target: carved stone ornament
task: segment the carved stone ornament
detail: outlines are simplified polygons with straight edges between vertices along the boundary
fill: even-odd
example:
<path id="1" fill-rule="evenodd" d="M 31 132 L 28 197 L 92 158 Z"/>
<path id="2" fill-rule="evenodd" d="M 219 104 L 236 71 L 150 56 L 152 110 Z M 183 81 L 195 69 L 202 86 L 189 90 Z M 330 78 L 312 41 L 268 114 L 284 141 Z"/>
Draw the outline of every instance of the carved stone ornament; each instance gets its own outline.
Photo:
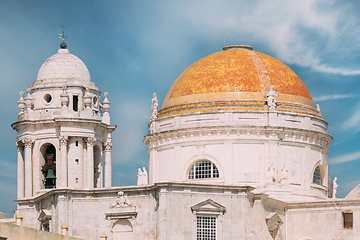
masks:
<path id="1" fill-rule="evenodd" d="M 26 138 L 21 141 L 23 141 L 26 148 L 31 148 L 34 141 L 33 140 L 29 138 Z"/>
<path id="2" fill-rule="evenodd" d="M 27 95 L 24 100 L 25 100 L 26 108 L 32 110 L 33 106 L 33 102 L 34 100 L 31 95 L 31 90 L 29 87 L 27 90 Z"/>
<path id="3" fill-rule="evenodd" d="M 91 137 L 87 137 L 89 138 L 85 139 L 88 146 L 89 146 L 93 147 L 95 145 L 96 139 L 97 138 Z"/>
<path id="4" fill-rule="evenodd" d="M 20 98 L 17 103 L 18 103 L 18 107 L 20 112 L 19 113 L 19 114 L 24 113 L 25 107 L 25 100 L 23 99 L 24 93 L 23 91 L 20 91 L 19 96 L 20 94 Z"/>
<path id="5" fill-rule="evenodd" d="M 69 96 L 67 92 L 66 91 L 66 87 L 68 86 L 64 85 L 63 87 L 63 91 L 61 95 L 60 94 L 61 100 L 61 106 L 68 106 L 69 102 Z"/>
<path id="6" fill-rule="evenodd" d="M 108 112 L 110 107 L 110 101 L 108 99 L 108 92 L 105 92 L 104 95 L 104 99 L 102 103 L 103 106 L 102 106 L 104 110 L 104 112 Z"/>
<path id="7" fill-rule="evenodd" d="M 86 88 L 86 92 L 84 98 L 84 102 L 85 108 L 90 108 L 91 106 L 91 96 L 88 88 Z"/>
<path id="8" fill-rule="evenodd" d="M 130 204 L 127 198 L 126 193 L 122 192 L 124 191 L 119 191 L 118 194 L 117 198 L 114 203 L 110 204 L 110 207 L 132 207 L 132 206 L 131 202 Z"/>
<path id="9" fill-rule="evenodd" d="M 60 136 L 59 139 L 61 145 L 67 145 L 68 137 L 66 136 Z"/>
<path id="10" fill-rule="evenodd" d="M 17 141 L 16 143 L 17 151 L 20 152 L 20 151 L 24 146 L 24 145 L 21 141 Z"/>
<path id="11" fill-rule="evenodd" d="M 113 143 L 111 142 L 106 142 L 104 145 L 105 151 L 111 151 L 112 149 L 112 147 Z"/>

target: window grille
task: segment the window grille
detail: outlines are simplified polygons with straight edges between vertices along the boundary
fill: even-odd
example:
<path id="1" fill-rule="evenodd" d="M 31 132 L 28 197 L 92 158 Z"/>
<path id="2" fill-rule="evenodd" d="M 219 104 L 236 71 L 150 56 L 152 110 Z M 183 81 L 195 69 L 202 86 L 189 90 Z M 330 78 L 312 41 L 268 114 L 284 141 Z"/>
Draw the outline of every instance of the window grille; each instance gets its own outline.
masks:
<path id="1" fill-rule="evenodd" d="M 190 169 L 188 177 L 188 179 L 198 179 L 215 178 L 219 178 L 219 172 L 215 164 L 208 160 L 200 160 L 195 163 L 194 163 Z"/>
<path id="2" fill-rule="evenodd" d="M 315 169 L 313 176 L 313 183 L 321 185 L 322 184 L 321 173 L 320 168 L 318 165 Z"/>
<path id="3" fill-rule="evenodd" d="M 216 240 L 216 217 L 214 216 L 197 216 L 197 240 Z"/>

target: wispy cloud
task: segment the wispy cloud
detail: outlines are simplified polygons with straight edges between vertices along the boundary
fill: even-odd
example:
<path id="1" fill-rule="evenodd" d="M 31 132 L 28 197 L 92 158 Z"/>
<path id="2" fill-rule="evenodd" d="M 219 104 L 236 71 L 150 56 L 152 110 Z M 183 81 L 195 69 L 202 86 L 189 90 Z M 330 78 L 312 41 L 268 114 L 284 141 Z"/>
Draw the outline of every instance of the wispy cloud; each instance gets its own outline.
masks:
<path id="1" fill-rule="evenodd" d="M 313 97 L 313 100 L 317 102 L 331 100 L 343 99 L 350 98 L 354 98 L 359 96 L 355 94 L 336 94 L 334 95 L 328 95 L 316 97 Z"/>
<path id="2" fill-rule="evenodd" d="M 345 129 L 353 128 L 358 126 L 360 123 L 360 104 L 358 104 L 355 108 L 355 110 L 351 117 L 348 120 L 344 122 L 343 127 Z"/>
<path id="3" fill-rule="evenodd" d="M 336 1 L 331 1 L 323 2 L 315 0 L 291 1 L 275 0 L 273 1 L 258 1 L 250 5 L 243 2 L 232 2 L 230 9 L 227 4 L 212 2 L 206 7 L 206 11 L 198 11 L 200 3 L 198 2 L 192 3 L 196 6 L 187 9 L 191 13 L 187 15 L 195 25 L 207 30 L 215 35 L 219 35 L 219 30 L 225 26 L 228 31 L 237 35 L 236 37 L 245 41 L 253 39 L 257 39 L 267 45 L 278 58 L 285 62 L 311 68 L 316 71 L 330 74 L 351 75 L 360 75 L 360 70 L 348 68 L 336 65 L 332 65 L 323 54 L 331 52 L 334 55 L 341 56 L 344 51 L 350 51 L 359 47 L 352 39 L 358 39 L 360 34 L 356 29 L 357 17 L 350 15 L 348 9 L 350 6 L 343 4 L 340 6 L 335 5 Z M 344 36 L 346 36 L 346 45 L 351 47 L 344 50 Z M 192 9 L 197 12 L 191 14 Z"/>
<path id="4" fill-rule="evenodd" d="M 5 177 L 14 180 L 16 180 L 17 172 L 16 168 L 17 170 L 16 164 L 11 163 L 13 162 L 5 161 L 0 159 L 0 177 Z"/>
<path id="5" fill-rule="evenodd" d="M 333 158 L 329 159 L 329 163 L 332 164 L 338 164 L 353 161 L 360 159 L 360 151 L 356 152 L 343 155 Z"/>

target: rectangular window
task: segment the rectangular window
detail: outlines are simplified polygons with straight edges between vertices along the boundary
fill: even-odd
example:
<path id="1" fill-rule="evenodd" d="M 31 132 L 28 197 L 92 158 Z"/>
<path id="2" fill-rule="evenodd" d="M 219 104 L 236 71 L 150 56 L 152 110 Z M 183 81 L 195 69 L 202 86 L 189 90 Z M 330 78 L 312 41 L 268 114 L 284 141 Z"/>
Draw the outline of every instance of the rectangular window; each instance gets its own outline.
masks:
<path id="1" fill-rule="evenodd" d="M 75 144 L 75 146 L 78 146 L 78 141 L 76 141 Z"/>
<path id="2" fill-rule="evenodd" d="M 216 240 L 216 217 L 214 216 L 197 216 L 197 240 Z"/>
<path id="3" fill-rule="evenodd" d="M 353 229 L 353 213 L 347 212 L 343 212 L 342 215 L 343 213 L 343 217 L 344 227 L 346 229 Z"/>
<path id="4" fill-rule="evenodd" d="M 75 96 L 74 94 L 73 99 L 73 109 L 76 113 L 78 110 L 78 96 Z"/>

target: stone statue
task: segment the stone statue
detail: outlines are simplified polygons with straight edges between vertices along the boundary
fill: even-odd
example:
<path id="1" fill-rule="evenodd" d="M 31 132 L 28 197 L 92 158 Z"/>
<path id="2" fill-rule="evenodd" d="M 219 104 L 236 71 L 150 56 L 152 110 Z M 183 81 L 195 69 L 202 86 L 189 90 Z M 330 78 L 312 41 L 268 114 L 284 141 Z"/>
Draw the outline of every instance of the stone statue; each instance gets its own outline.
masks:
<path id="1" fill-rule="evenodd" d="M 138 176 L 137 174 L 138 178 L 137 185 L 148 185 L 148 174 L 144 166 L 143 168 L 143 172 L 140 167 L 139 169 L 138 167 Z"/>
<path id="2" fill-rule="evenodd" d="M 337 177 L 335 177 L 332 183 L 332 192 L 331 196 L 332 198 L 336 198 L 337 188 L 339 186 L 336 181 L 337 181 Z"/>
<path id="3" fill-rule="evenodd" d="M 270 86 L 270 91 L 269 89 L 264 97 L 268 98 L 267 99 L 267 104 L 269 107 L 269 111 L 274 111 L 276 108 L 276 101 L 275 97 L 278 97 L 279 95 L 279 93 L 275 91 L 274 92 L 273 86 Z"/>
<path id="4" fill-rule="evenodd" d="M 144 179 L 144 184 L 147 185 L 148 183 L 148 175 L 147 171 L 145 167 L 143 167 L 143 179 L 144 177 L 143 181 Z"/>
<path id="5" fill-rule="evenodd" d="M 155 120 L 157 118 L 158 108 L 158 100 L 156 94 L 157 93 L 153 93 L 152 103 L 152 107 L 151 108 L 152 112 L 151 121 Z"/>
<path id="6" fill-rule="evenodd" d="M 285 164 L 282 169 L 280 174 L 280 178 L 279 183 L 282 184 L 287 184 L 288 182 L 288 171 L 285 166 Z"/>
<path id="7" fill-rule="evenodd" d="M 119 191 L 118 194 L 116 201 L 112 204 L 111 203 L 110 207 L 117 207 L 115 206 L 123 207 L 130 206 L 128 207 L 132 206 L 128 201 L 126 194 L 127 193 L 125 193 L 121 191 Z"/>
<path id="8" fill-rule="evenodd" d="M 320 114 L 321 112 L 321 110 L 319 104 L 316 104 L 316 109 Z"/>
<path id="9" fill-rule="evenodd" d="M 271 163 L 268 169 L 268 173 L 267 182 L 272 184 L 274 183 L 276 179 L 275 178 L 275 169 L 272 163 Z"/>

